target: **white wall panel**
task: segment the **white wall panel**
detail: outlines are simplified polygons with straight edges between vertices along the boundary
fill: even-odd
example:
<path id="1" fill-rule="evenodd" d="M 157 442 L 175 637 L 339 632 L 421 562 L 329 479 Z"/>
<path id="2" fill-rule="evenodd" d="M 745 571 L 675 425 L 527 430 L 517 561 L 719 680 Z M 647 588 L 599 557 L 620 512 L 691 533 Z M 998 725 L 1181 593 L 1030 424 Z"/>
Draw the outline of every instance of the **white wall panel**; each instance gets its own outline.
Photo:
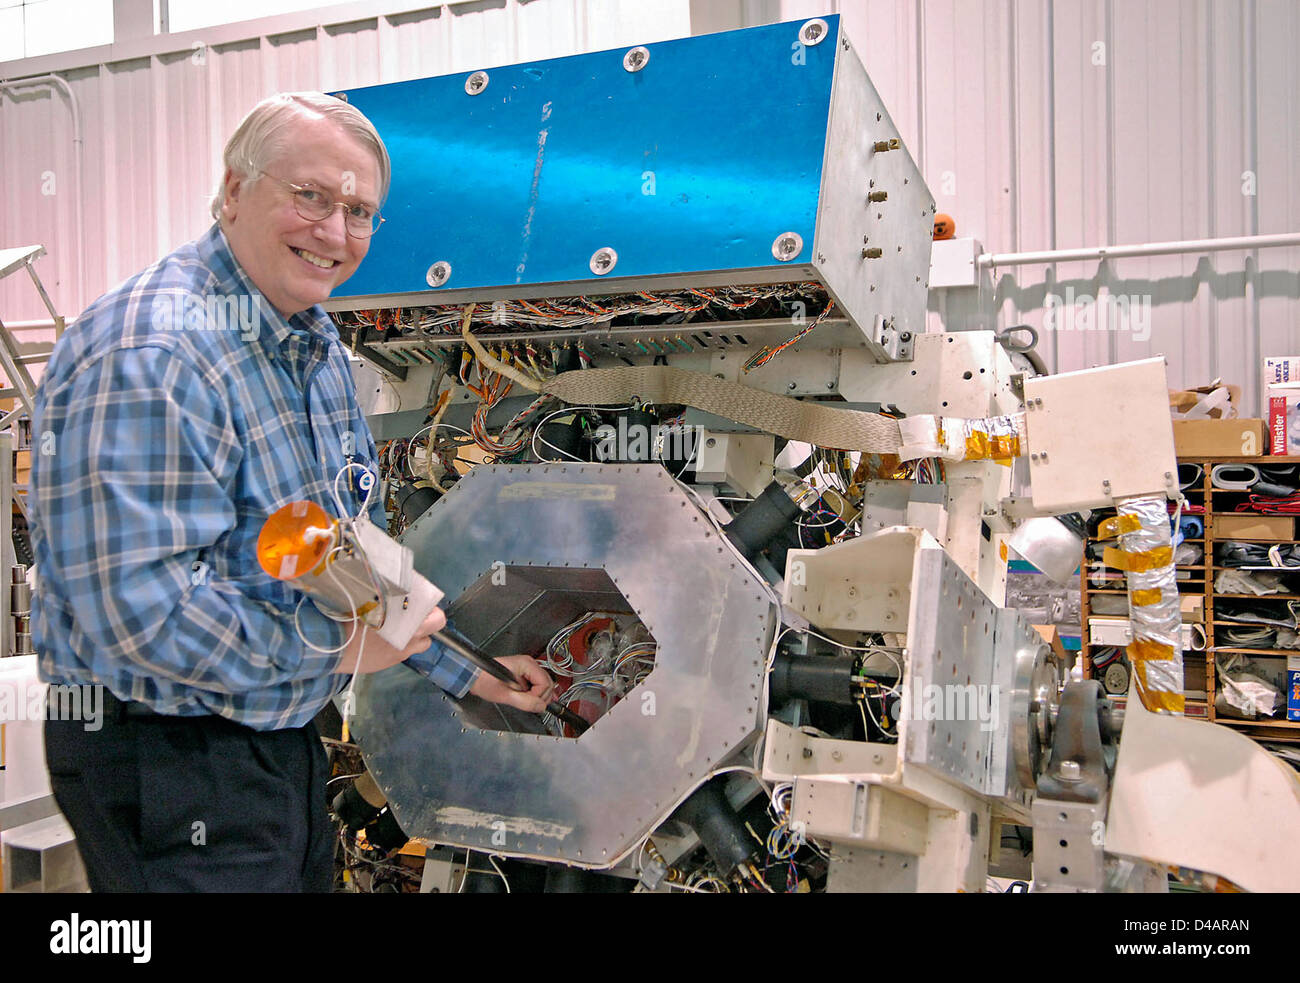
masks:
<path id="1" fill-rule="evenodd" d="M 222 142 L 248 107 L 271 91 L 371 84 L 784 20 L 838 12 L 940 205 L 993 252 L 1300 230 L 1300 68 L 1300 5 L 1293 0 L 507 0 L 434 4 L 373 1 L 0 65 L 3 79 L 56 71 L 69 79 L 84 119 L 84 242 L 76 243 L 71 115 L 64 97 L 41 89 L 0 95 L 0 243 L 44 242 L 51 253 L 40 267 L 67 313 L 204 228 Z M 1254 407 L 1260 356 L 1300 350 L 1300 249 L 1002 268 L 980 298 L 932 297 L 932 326 L 1042 324 L 1045 294 L 1134 295 L 1152 299 L 1150 338 L 1101 330 L 1056 332 L 1041 343 L 1049 365 L 1065 370 L 1158 352 L 1170 358 L 1171 382 L 1193 384 L 1218 376 L 1244 384 Z M 0 283 L 0 315 L 33 319 L 43 313 L 29 286 Z M 1255 195 L 1243 194 L 1244 172 L 1252 173 Z M 56 194 L 40 193 L 52 172 Z"/>

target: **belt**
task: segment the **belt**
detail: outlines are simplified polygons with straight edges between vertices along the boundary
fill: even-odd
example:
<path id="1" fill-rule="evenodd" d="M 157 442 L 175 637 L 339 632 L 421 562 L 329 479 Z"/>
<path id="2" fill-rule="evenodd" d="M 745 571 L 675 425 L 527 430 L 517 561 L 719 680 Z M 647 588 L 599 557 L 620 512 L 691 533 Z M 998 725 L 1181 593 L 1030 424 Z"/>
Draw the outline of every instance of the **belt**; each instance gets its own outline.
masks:
<path id="1" fill-rule="evenodd" d="M 119 699 L 106 687 L 102 687 L 102 704 L 105 718 L 120 724 L 132 719 L 153 718 L 162 718 L 166 716 L 155 711 L 146 704 L 136 701 L 124 701 Z"/>

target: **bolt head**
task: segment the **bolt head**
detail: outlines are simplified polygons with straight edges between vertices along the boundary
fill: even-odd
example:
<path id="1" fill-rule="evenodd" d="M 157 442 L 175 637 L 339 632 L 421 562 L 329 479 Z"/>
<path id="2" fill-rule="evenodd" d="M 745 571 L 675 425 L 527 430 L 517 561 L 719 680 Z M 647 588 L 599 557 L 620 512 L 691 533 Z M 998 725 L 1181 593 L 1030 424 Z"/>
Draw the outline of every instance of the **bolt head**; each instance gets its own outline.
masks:
<path id="1" fill-rule="evenodd" d="M 1060 763 L 1058 774 L 1060 778 L 1065 781 L 1078 781 L 1081 776 L 1081 767 L 1077 761 L 1067 760 Z"/>

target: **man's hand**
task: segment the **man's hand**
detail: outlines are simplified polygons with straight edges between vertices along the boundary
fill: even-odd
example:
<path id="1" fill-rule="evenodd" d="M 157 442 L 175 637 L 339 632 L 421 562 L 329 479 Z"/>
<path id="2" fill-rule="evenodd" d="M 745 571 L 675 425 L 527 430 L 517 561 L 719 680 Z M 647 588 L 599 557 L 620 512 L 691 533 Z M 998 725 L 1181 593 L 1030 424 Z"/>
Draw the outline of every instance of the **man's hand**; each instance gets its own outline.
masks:
<path id="1" fill-rule="evenodd" d="M 428 617 L 423 621 L 409 643 L 402 649 L 396 649 L 387 642 L 373 629 L 365 630 L 360 622 L 355 622 L 347 629 L 352 631 L 351 640 L 342 653 L 339 663 L 334 672 L 338 674 L 367 674 L 377 672 L 397 664 L 428 649 L 432 641 L 432 633 L 441 630 L 446 624 L 446 614 L 441 608 L 435 607 Z M 361 652 L 359 669 L 357 656 Z"/>
<path id="2" fill-rule="evenodd" d="M 553 696 L 553 686 L 551 678 L 544 668 L 530 656 L 521 654 L 501 658 L 496 660 L 513 672 L 518 679 L 530 688 L 525 692 L 512 690 L 507 684 L 485 672 L 481 673 L 470 689 L 470 693 L 489 702 L 508 704 L 530 713 L 542 713 Z"/>

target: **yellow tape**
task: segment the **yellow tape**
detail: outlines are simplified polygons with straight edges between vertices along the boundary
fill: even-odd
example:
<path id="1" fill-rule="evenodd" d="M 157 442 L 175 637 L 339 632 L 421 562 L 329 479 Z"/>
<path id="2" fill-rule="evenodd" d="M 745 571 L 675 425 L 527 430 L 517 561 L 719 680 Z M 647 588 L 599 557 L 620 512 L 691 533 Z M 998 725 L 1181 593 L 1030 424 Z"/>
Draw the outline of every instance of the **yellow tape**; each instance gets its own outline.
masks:
<path id="1" fill-rule="evenodd" d="M 1151 689 L 1146 678 L 1145 665 L 1142 661 L 1137 661 L 1133 663 L 1135 671 L 1134 676 L 1138 695 L 1145 708 L 1153 712 L 1165 711 L 1180 714 L 1185 712 L 1185 698 L 1183 693 Z"/>
<path id="2" fill-rule="evenodd" d="M 1141 521 L 1137 515 L 1120 515 L 1105 519 L 1099 524 L 1098 531 L 1099 538 L 1108 538 L 1122 534 L 1138 531 L 1141 527 Z"/>
<path id="3" fill-rule="evenodd" d="M 1134 590 L 1131 596 L 1132 604 L 1136 606 L 1151 606 L 1160 604 L 1163 599 L 1163 591 L 1159 588 L 1152 589 Z"/>
<path id="4" fill-rule="evenodd" d="M 1172 565 L 1173 554 L 1172 547 L 1164 546 L 1148 551 L 1132 553 L 1107 546 L 1103 553 L 1103 563 L 1113 568 L 1132 572 L 1146 572 L 1161 567 Z"/>
<path id="5" fill-rule="evenodd" d="M 1010 460 L 1021 454 L 1019 436 L 1014 434 L 991 436 L 983 432 L 977 431 L 967 436 L 964 460 L 992 459 L 1001 463 L 1009 464 Z"/>
<path id="6" fill-rule="evenodd" d="M 1144 706 L 1152 712 L 1163 711 L 1180 714 L 1185 712 L 1185 699 L 1184 694 L 1165 691 L 1156 691 L 1147 689 L 1139 683 L 1138 694 Z"/>
<path id="7" fill-rule="evenodd" d="M 1174 659 L 1174 647 L 1147 639 L 1137 639 L 1133 640 L 1126 648 L 1130 661 L 1150 660 L 1155 661 L 1166 661 Z"/>

